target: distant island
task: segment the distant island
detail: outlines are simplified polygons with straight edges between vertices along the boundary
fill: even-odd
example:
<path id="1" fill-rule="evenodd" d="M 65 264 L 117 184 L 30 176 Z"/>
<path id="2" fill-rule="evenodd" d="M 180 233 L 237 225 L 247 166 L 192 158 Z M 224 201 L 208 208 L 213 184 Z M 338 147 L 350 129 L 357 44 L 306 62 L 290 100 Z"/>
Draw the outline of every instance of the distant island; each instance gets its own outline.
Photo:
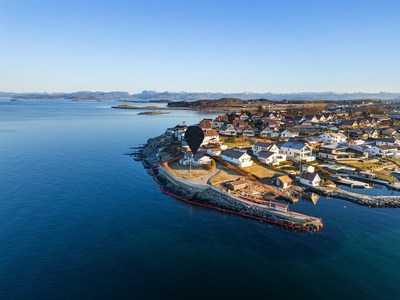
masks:
<path id="1" fill-rule="evenodd" d="M 155 110 L 155 109 L 159 110 L 163 110 L 176 109 L 188 110 L 191 108 L 183 107 L 175 107 L 171 108 L 167 107 L 149 106 L 139 107 L 141 106 L 133 106 L 125 104 L 125 105 L 112 106 L 111 108 L 126 109 L 146 109 Z"/>
<path id="2" fill-rule="evenodd" d="M 140 115 L 152 115 L 165 114 L 169 114 L 169 112 L 153 111 L 151 112 L 142 112 L 137 114 Z"/>

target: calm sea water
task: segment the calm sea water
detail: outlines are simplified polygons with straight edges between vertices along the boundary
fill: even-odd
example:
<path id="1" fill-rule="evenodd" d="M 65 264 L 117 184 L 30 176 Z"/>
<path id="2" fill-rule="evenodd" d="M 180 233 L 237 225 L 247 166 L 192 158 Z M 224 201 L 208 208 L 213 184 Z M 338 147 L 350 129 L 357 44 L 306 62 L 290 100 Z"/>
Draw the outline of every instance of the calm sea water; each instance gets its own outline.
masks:
<path id="1" fill-rule="evenodd" d="M 373 209 L 356 205 L 339 199 L 321 197 L 316 204 L 302 200 L 290 209 L 323 218 L 325 226 L 320 233 L 293 232 L 268 224 L 205 208 L 187 204 L 159 192 L 153 178 L 146 173 L 141 164 L 124 155 L 132 147 L 145 143 L 148 138 L 161 134 L 165 129 L 185 121 L 191 125 L 206 117 L 212 118 L 216 115 L 187 111 L 172 111 L 169 115 L 139 116 L 136 111 L 111 109 L 115 102 L 47 100 L 13 102 L 0 98 L 0 299 L 245 299 L 254 297 L 268 299 L 400 299 L 400 209 Z"/>

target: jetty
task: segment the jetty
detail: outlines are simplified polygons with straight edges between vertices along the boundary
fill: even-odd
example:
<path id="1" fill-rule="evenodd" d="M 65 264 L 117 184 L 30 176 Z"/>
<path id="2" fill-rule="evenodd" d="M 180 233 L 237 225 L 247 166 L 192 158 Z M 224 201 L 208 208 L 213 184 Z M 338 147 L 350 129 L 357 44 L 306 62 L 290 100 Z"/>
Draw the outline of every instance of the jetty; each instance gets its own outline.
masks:
<path id="1" fill-rule="evenodd" d="M 369 184 L 361 181 L 353 180 L 346 178 L 338 176 L 333 176 L 335 177 L 329 177 L 329 181 L 330 180 L 336 183 L 349 186 L 353 188 L 363 188 L 365 189 L 372 188 Z"/>

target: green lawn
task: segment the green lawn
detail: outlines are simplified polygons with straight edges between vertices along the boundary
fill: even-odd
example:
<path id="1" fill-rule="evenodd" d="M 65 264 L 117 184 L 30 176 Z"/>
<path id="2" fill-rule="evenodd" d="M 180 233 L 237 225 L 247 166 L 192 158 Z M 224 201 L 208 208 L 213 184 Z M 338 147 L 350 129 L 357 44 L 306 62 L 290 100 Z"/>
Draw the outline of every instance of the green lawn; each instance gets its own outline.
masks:
<path id="1" fill-rule="evenodd" d="M 384 166 L 382 164 L 374 163 L 349 163 L 347 164 L 355 167 L 364 168 L 376 167 L 380 167 Z"/>
<path id="2" fill-rule="evenodd" d="M 387 158 L 390 160 L 400 165 L 400 159 L 396 158 Z"/>
<path id="3" fill-rule="evenodd" d="M 375 173 L 377 178 L 378 178 L 391 181 L 396 182 L 398 182 L 398 179 L 392 176 L 377 172 L 378 173 Z"/>
<path id="4" fill-rule="evenodd" d="M 251 147 L 251 143 L 248 141 L 244 141 L 246 142 L 241 142 L 235 143 L 225 142 L 225 144 L 229 147 L 227 148 L 240 147 L 247 147 L 247 145 L 250 145 Z"/>

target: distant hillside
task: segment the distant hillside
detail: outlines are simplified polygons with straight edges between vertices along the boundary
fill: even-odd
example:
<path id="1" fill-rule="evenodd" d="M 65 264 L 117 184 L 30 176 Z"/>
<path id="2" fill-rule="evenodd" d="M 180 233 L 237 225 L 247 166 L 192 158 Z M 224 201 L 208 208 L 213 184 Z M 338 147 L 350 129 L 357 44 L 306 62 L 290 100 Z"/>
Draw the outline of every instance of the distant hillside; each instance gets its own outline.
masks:
<path id="1" fill-rule="evenodd" d="M 0 97 L 5 97 L 29 99 L 82 99 L 105 100 L 119 99 L 130 100 L 161 100 L 188 101 L 208 99 L 233 98 L 247 100 L 254 99 L 285 100 L 344 100 L 367 99 L 383 100 L 386 101 L 400 100 L 400 93 L 390 93 L 386 92 L 374 93 L 345 93 L 327 92 L 317 93 L 313 92 L 295 93 L 252 93 L 248 92 L 242 93 L 212 93 L 206 92 L 202 93 L 180 92 L 167 92 L 149 91 L 146 90 L 136 94 L 130 94 L 126 92 L 99 92 L 83 91 L 72 93 L 20 93 L 0 92 Z"/>

